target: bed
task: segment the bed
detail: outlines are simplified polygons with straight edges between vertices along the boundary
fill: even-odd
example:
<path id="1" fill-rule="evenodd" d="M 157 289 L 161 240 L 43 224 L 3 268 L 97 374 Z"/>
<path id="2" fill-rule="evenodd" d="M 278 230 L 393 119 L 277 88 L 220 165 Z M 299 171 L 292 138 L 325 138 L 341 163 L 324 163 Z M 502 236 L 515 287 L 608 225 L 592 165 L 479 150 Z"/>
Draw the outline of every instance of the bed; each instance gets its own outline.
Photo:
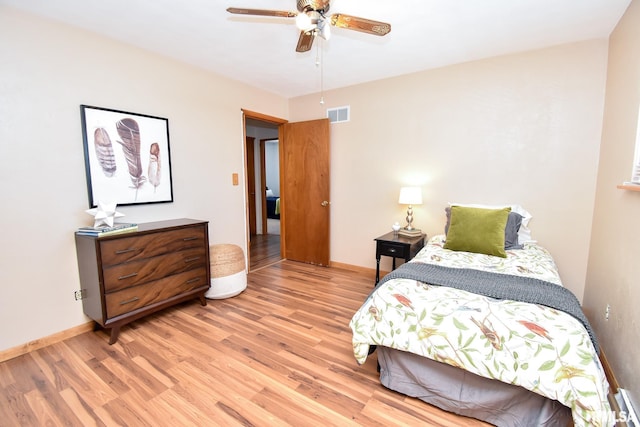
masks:
<path id="1" fill-rule="evenodd" d="M 385 387 L 417 398 L 451 412 L 480 419 L 499 426 L 566 426 L 571 419 L 575 426 L 610 426 L 615 422 L 607 398 L 609 387 L 598 357 L 598 342 L 574 295 L 563 286 L 555 262 L 548 251 L 531 239 L 527 223 L 531 216 L 519 206 L 496 207 L 453 205 L 448 208 L 445 233 L 432 237 L 414 259 L 385 276 L 353 316 L 351 323 L 354 356 L 361 365 L 376 348 L 381 382 Z"/>
<path id="2" fill-rule="evenodd" d="M 266 197 L 267 209 L 267 218 L 274 219 L 280 219 L 280 198 L 273 196 Z"/>

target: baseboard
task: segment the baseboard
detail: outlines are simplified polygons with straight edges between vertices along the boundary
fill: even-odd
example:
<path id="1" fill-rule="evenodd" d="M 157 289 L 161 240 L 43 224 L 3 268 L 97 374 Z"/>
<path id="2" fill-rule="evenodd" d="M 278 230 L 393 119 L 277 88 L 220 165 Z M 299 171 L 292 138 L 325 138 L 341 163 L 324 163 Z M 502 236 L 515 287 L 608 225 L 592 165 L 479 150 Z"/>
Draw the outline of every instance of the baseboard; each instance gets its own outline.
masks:
<path id="1" fill-rule="evenodd" d="M 371 274 L 373 279 L 375 277 L 376 269 L 372 268 L 359 266 L 343 263 L 332 261 L 330 261 L 329 267 L 341 268 L 344 269 L 360 273 Z M 380 274 L 381 278 L 390 272 L 387 271 L 382 271 L 381 269 Z"/>
<path id="2" fill-rule="evenodd" d="M 81 334 L 93 330 L 94 322 L 89 322 L 48 336 L 43 338 L 37 339 L 21 345 L 6 350 L 0 351 L 0 363 L 28 353 L 32 351 L 37 350 L 64 340 Z"/>
<path id="3" fill-rule="evenodd" d="M 607 359 L 604 351 L 600 345 L 600 353 L 599 357 L 605 374 L 610 386 L 610 392 L 612 395 L 617 393 L 617 392 L 620 387 L 618 382 L 615 376 L 612 368 Z"/>
<path id="4" fill-rule="evenodd" d="M 372 273 L 375 277 L 375 269 L 343 263 L 332 261 L 330 261 L 329 266 L 330 267 L 340 268 L 361 273 L 365 273 L 365 274 L 369 273 L 371 274 Z"/>

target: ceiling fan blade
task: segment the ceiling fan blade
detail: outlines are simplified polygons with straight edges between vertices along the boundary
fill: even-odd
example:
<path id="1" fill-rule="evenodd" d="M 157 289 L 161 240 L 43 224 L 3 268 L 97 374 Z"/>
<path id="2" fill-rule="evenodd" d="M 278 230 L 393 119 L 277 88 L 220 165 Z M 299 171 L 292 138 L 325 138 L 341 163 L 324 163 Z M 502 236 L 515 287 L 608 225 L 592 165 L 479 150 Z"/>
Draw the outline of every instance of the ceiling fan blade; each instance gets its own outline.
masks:
<path id="1" fill-rule="evenodd" d="M 315 38 L 315 31 L 306 31 L 308 32 L 301 31 L 300 35 L 296 49 L 297 52 L 305 52 L 310 50 L 312 46 L 313 42 Z"/>
<path id="2" fill-rule="evenodd" d="M 290 18 L 295 17 L 299 14 L 295 12 L 257 9 L 240 8 L 228 7 L 227 12 L 234 14 L 248 15 L 267 16 L 281 17 Z"/>
<path id="3" fill-rule="evenodd" d="M 383 36 L 387 34 L 391 31 L 391 25 L 387 23 L 367 19 L 343 14 L 335 14 L 330 17 L 331 25 L 341 28 L 345 28 L 379 36 Z"/>

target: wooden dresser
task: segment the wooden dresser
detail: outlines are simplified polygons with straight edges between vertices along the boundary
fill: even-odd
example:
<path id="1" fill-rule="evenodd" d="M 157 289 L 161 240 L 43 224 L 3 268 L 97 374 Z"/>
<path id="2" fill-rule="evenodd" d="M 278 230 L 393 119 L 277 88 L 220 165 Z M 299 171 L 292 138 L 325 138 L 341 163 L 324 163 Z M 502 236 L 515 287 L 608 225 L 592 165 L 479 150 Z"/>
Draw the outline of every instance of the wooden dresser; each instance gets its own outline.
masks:
<path id="1" fill-rule="evenodd" d="M 109 344 L 117 342 L 121 326 L 154 312 L 192 298 L 199 298 L 201 305 L 206 305 L 205 292 L 210 288 L 210 274 L 208 232 L 208 222 L 189 219 L 177 219 L 139 224 L 137 231 L 99 237 L 75 234 L 84 313 L 101 326 L 111 331 Z"/>

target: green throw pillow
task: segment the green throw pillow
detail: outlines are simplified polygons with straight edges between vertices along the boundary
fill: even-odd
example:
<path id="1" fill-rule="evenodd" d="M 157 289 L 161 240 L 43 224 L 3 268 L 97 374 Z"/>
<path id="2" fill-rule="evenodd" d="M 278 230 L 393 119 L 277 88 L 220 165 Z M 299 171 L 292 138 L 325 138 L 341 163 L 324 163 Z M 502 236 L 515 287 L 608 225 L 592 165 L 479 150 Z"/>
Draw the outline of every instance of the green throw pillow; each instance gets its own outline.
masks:
<path id="1" fill-rule="evenodd" d="M 490 255 L 502 257 L 506 257 L 505 246 L 505 228 L 511 208 L 493 209 L 476 208 L 459 206 L 451 206 L 451 220 L 444 248 L 456 251 L 463 251 Z"/>

